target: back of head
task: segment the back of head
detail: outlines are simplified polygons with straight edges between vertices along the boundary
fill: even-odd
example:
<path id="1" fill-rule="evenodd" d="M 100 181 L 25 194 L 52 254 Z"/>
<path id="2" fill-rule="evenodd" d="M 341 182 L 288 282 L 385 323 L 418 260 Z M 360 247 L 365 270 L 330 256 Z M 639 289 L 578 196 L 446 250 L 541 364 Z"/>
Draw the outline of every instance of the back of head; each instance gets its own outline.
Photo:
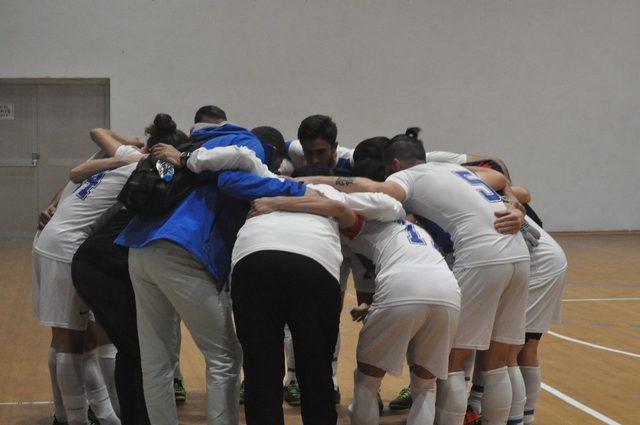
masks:
<path id="1" fill-rule="evenodd" d="M 148 135 L 146 147 L 149 149 L 159 143 L 169 144 L 176 147 L 189 142 L 188 136 L 183 132 L 177 129 L 177 125 L 169 114 L 160 113 L 155 116 L 153 123 L 146 128 L 144 133 Z"/>
<path id="2" fill-rule="evenodd" d="M 266 126 L 262 126 L 251 129 L 251 131 L 260 141 L 264 146 L 264 144 L 273 146 L 279 154 L 284 155 L 285 153 L 285 143 L 284 138 L 281 132 L 274 127 Z"/>
<path id="3" fill-rule="evenodd" d="M 395 159 L 401 160 L 406 164 L 411 166 L 421 162 L 425 162 L 426 153 L 422 141 L 418 137 L 421 128 L 416 127 L 409 127 L 405 133 L 394 136 L 386 145 L 384 149 L 384 162 L 388 165 Z"/>
<path id="4" fill-rule="evenodd" d="M 292 173 L 292 177 L 298 177 L 319 176 L 329 176 L 333 174 L 330 169 L 320 164 L 310 164 L 297 169 Z"/>
<path id="5" fill-rule="evenodd" d="M 313 115 L 304 119 L 301 123 L 298 130 L 298 138 L 302 144 L 319 139 L 325 140 L 327 142 L 332 146 L 336 144 L 337 134 L 337 127 L 334 121 L 329 116 L 321 115 Z"/>
<path id="6" fill-rule="evenodd" d="M 218 107 L 213 105 L 207 105 L 199 108 L 196 113 L 194 119 L 194 123 L 207 123 L 216 124 L 227 120 L 227 117 L 225 111 Z"/>
<path id="7" fill-rule="evenodd" d="M 354 165 L 352 169 L 352 175 L 358 177 L 365 177 L 377 181 L 384 181 L 385 177 L 385 172 L 383 158 L 384 146 L 389 143 L 389 139 L 385 137 L 374 137 L 363 141 L 356 146 L 353 156 L 354 161 Z"/>

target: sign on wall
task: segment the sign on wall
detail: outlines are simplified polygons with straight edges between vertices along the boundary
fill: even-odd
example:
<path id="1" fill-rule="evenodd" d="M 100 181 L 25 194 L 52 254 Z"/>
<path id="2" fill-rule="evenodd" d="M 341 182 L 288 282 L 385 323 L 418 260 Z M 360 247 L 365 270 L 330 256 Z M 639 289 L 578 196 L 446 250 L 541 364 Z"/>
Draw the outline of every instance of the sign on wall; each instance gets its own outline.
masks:
<path id="1" fill-rule="evenodd" d="M 14 120 L 14 104 L 12 103 L 0 103 L 0 120 Z"/>

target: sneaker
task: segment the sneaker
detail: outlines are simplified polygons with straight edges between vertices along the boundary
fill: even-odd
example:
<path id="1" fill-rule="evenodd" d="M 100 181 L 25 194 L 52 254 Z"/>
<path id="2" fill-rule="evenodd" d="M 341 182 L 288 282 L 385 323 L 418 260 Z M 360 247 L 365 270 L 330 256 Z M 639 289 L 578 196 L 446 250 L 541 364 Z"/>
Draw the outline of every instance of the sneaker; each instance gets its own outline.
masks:
<path id="1" fill-rule="evenodd" d="M 477 413 L 473 410 L 471 406 L 468 406 L 467 409 L 464 420 L 463 425 L 480 425 L 481 423 L 481 414 Z"/>
<path id="2" fill-rule="evenodd" d="M 341 398 L 341 393 L 339 387 L 335 387 L 334 392 L 334 401 L 336 405 L 340 404 Z"/>
<path id="3" fill-rule="evenodd" d="M 389 403 L 389 409 L 394 411 L 410 409 L 412 405 L 412 399 L 411 392 L 409 386 L 402 389 L 397 397 Z"/>
<path id="4" fill-rule="evenodd" d="M 67 422 L 63 422 L 58 420 L 54 414 L 53 422 L 52 425 L 67 425 Z"/>
<path id="5" fill-rule="evenodd" d="M 378 392 L 377 396 L 377 400 L 378 404 L 379 413 L 381 416 L 384 409 L 384 405 L 382 400 L 381 397 L 380 393 Z"/>
<path id="6" fill-rule="evenodd" d="M 175 398 L 176 403 L 182 403 L 186 402 L 186 399 L 187 395 L 185 387 L 182 380 L 176 379 L 174 379 L 174 383 L 173 386 Z"/>
<path id="7" fill-rule="evenodd" d="M 294 406 L 301 406 L 300 391 L 299 386 L 295 380 L 292 380 L 284 389 L 284 399 L 289 405 Z"/>
<path id="8" fill-rule="evenodd" d="M 243 380 L 241 383 L 239 395 L 239 403 L 240 405 L 244 405 L 245 399 L 245 385 Z"/>

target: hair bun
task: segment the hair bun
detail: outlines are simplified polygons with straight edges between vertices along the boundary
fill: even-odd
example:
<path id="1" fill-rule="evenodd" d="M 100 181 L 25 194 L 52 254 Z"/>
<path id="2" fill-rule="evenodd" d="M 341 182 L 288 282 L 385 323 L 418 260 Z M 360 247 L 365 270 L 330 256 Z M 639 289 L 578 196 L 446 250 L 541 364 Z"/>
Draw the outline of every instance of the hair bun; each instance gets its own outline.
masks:
<path id="1" fill-rule="evenodd" d="M 170 115 L 162 113 L 158 113 L 154 119 L 153 126 L 155 130 L 153 135 L 160 136 L 170 134 L 176 131 L 177 127 L 176 123 L 174 121 Z"/>
<path id="2" fill-rule="evenodd" d="M 417 127 L 410 127 L 405 131 L 405 135 L 415 139 L 418 139 L 418 136 L 421 130 L 421 128 Z"/>

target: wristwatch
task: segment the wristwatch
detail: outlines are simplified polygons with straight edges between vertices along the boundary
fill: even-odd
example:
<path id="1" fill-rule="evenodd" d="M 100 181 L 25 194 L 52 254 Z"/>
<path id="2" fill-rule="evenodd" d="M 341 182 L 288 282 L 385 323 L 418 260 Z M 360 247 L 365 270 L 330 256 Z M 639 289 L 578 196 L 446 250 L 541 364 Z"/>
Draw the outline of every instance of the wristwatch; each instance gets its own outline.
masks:
<path id="1" fill-rule="evenodd" d="M 190 157 L 192 152 L 186 151 L 188 152 L 182 152 L 180 156 L 180 164 L 182 168 L 187 168 L 187 163 Z"/>

